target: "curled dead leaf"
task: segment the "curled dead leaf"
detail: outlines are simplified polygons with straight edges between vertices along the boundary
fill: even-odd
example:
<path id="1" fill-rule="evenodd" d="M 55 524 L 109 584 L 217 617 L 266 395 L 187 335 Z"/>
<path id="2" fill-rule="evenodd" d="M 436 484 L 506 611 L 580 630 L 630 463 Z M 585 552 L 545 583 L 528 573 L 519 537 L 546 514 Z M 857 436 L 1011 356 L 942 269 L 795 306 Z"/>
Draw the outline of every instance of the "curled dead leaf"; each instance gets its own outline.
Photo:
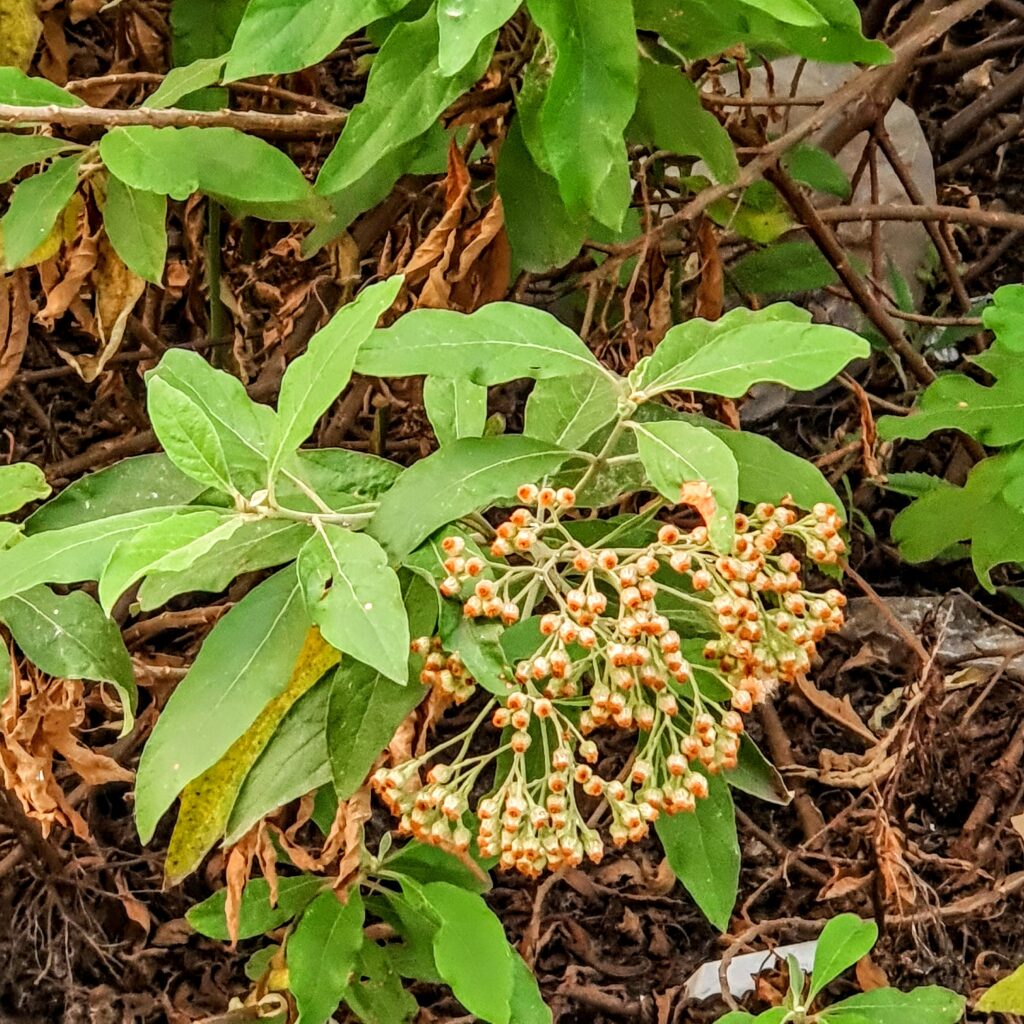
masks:
<path id="1" fill-rule="evenodd" d="M 19 371 L 29 334 L 30 306 L 27 273 L 22 269 L 9 275 L 0 276 L 0 396 L 9 386 Z"/>

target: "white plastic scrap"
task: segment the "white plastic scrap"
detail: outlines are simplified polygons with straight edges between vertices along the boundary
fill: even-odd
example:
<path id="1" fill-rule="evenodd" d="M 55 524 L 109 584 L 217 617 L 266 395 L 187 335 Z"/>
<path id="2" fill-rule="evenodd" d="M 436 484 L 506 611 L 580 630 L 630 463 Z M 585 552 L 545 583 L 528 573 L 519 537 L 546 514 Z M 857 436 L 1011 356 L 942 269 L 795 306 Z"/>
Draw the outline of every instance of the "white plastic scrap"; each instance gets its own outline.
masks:
<path id="1" fill-rule="evenodd" d="M 804 971 L 809 973 L 812 967 L 817 946 L 817 939 L 801 943 L 778 947 L 776 949 L 745 954 L 734 957 L 728 965 L 726 977 L 729 991 L 734 998 L 738 998 L 753 990 L 756 976 L 767 969 L 775 967 L 779 963 L 785 962 L 787 956 L 792 955 Z M 698 1001 L 722 995 L 719 972 L 722 960 L 702 964 L 687 980 L 684 991 L 685 999 Z"/>

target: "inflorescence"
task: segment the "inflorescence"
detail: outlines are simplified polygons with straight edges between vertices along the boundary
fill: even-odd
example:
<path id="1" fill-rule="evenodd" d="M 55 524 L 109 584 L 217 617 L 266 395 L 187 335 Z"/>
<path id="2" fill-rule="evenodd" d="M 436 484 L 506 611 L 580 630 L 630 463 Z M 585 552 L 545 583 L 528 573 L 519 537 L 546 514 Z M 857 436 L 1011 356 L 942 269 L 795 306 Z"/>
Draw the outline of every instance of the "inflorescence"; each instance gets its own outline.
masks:
<path id="1" fill-rule="evenodd" d="M 822 503 L 801 519 L 789 505 L 758 504 L 751 515 L 736 515 L 733 550 L 723 555 L 711 544 L 705 526 L 686 531 L 664 522 L 649 543 L 635 546 L 636 528 L 615 528 L 596 548 L 579 541 L 566 514 L 576 500 L 572 490 L 522 485 L 517 493 L 524 505 L 498 526 L 487 551 L 468 536 L 446 536 L 441 594 L 461 605 L 464 618 L 512 625 L 533 618 L 538 639 L 533 655 L 517 663 L 503 698 L 490 701 L 469 729 L 420 757 L 374 774 L 373 785 L 400 821 L 400 828 L 421 840 L 465 852 L 472 842 L 470 800 L 484 770 L 497 761 L 508 769 L 476 807 L 478 853 L 529 875 L 602 857 L 605 842 L 580 811 L 578 793 L 606 800 L 611 812 L 610 838 L 616 846 L 642 839 L 657 816 L 692 811 L 709 792 L 708 776 L 737 766 L 745 713 L 809 669 L 818 642 L 842 626 L 845 598 L 837 589 L 818 594 L 803 591 L 796 555 L 778 549 L 785 537 L 800 543 L 814 562 L 835 565 L 844 550 L 836 508 Z M 477 689 L 458 653 L 445 651 L 439 637 L 416 639 L 412 649 L 425 658 L 421 679 L 447 700 L 462 703 Z M 607 728 L 639 731 L 635 755 L 620 778 L 604 779 L 594 769 L 600 751 L 589 735 Z M 497 749 L 470 756 L 471 740 L 487 717 L 504 735 Z M 693 623 L 708 623 L 697 637 L 681 635 L 673 623 Z M 436 758 L 453 747 L 456 755 L 445 764 Z"/>

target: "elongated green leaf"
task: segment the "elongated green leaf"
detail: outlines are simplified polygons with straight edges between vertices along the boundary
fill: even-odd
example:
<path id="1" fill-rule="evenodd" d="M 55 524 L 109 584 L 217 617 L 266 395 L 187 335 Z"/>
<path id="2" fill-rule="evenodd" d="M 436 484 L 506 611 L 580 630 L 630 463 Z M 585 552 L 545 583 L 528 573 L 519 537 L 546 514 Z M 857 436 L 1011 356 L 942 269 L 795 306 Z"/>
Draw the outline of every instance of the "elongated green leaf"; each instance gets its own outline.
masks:
<path id="1" fill-rule="evenodd" d="M 312 214 L 316 206 L 310 185 L 299 170 L 284 153 L 263 140 L 231 128 L 154 128 L 147 125 L 112 129 L 100 140 L 100 155 L 112 174 L 132 188 L 164 195 L 181 200 L 199 191 L 224 201 L 264 205 L 260 216 L 273 220 L 271 204 L 280 204 L 284 208 L 282 219 L 292 219 L 297 210 Z M 310 219 L 307 215 L 293 219 Z"/>
<path id="2" fill-rule="evenodd" d="M 100 604 L 108 615 L 119 597 L 133 584 L 150 572 L 175 572 L 187 570 L 195 560 L 209 551 L 222 540 L 226 540 L 246 522 L 244 517 L 229 511 L 196 509 L 183 511 L 137 532 L 117 546 L 105 566 L 99 582 Z"/>
<path id="3" fill-rule="evenodd" d="M 459 440 L 415 463 L 381 499 L 379 508 L 367 529 L 395 559 L 401 559 L 440 526 L 504 498 L 510 498 L 521 483 L 542 480 L 572 457 L 570 453 L 550 443 L 519 436 Z"/>
<path id="4" fill-rule="evenodd" d="M 665 391 L 684 389 L 736 397 L 743 395 L 753 384 L 765 381 L 777 382 L 798 390 L 804 390 L 818 386 L 837 374 L 853 359 L 865 357 L 869 351 L 868 343 L 850 331 L 829 325 L 803 324 L 780 320 L 772 322 L 755 322 L 712 333 L 707 342 L 675 365 L 664 367 L 664 359 L 652 358 L 643 377 L 642 388 L 649 397 Z M 661 344 L 671 346 L 670 337 L 678 328 L 673 328 Z"/>
<path id="5" fill-rule="evenodd" d="M 471 868 L 466 861 L 443 849 L 416 841 L 412 841 L 388 856 L 387 869 L 412 879 L 422 885 L 437 881 L 444 881 L 463 889 L 477 893 L 488 892 L 491 887 L 490 878 L 482 870 Z"/>
<path id="6" fill-rule="evenodd" d="M 74 144 L 66 141 L 38 135 L 20 135 L 5 133 L 0 135 L 0 182 L 6 182 L 25 167 L 48 159 L 66 150 L 79 148 Z"/>
<path id="7" fill-rule="evenodd" d="M 739 0 L 742 5 L 768 14 L 780 21 L 793 25 L 805 27 L 825 27 L 828 23 L 824 17 L 806 0 Z"/>
<path id="8" fill-rule="evenodd" d="M 9 66 L 0 66 L 0 103 L 21 106 L 45 106 L 72 107 L 83 106 L 83 101 L 43 77 L 29 77 L 17 68 Z"/>
<path id="9" fill-rule="evenodd" d="M 543 1001 L 535 976 L 520 956 L 513 951 L 513 990 L 510 1002 L 511 1013 L 510 1020 L 516 1024 L 551 1024 L 553 1018 L 551 1010 Z"/>
<path id="10" fill-rule="evenodd" d="M 434 939 L 434 956 L 438 970 L 465 1008 L 491 1024 L 511 1024 L 511 1002 L 515 985 L 515 968 L 514 955 L 507 941 L 501 924 L 479 896 L 445 882 L 432 882 L 421 889 L 441 922 Z"/>
<path id="11" fill-rule="evenodd" d="M 294 569 L 286 569 L 259 585 L 219 621 L 205 641 L 189 673 L 176 687 L 143 751 L 136 782 L 136 824 L 143 843 L 149 841 L 159 819 L 181 790 L 192 780 L 211 767 L 250 726 L 267 703 L 286 688 L 310 625 Z"/>
<path id="12" fill-rule="evenodd" d="M 225 833 L 225 843 L 230 845 L 237 841 L 263 816 L 331 781 L 331 770 L 326 741 L 327 707 L 334 676 L 325 675 L 291 707 L 246 776 L 230 814 Z"/>
<path id="13" fill-rule="evenodd" d="M 957 1024 L 963 1017 L 966 1002 L 963 997 L 947 989 L 934 986 L 918 988 L 906 993 L 890 988 L 883 988 L 857 994 L 829 1007 L 821 1015 L 821 1020 L 838 1024 L 853 1024 L 857 1018 L 876 1024 L 907 1024 L 910 1020 L 917 1024 Z"/>
<path id="14" fill-rule="evenodd" d="M 135 274 L 159 286 L 162 280 L 167 248 L 166 222 L 166 197 L 157 193 L 138 190 L 126 185 L 111 174 L 107 181 L 106 202 L 103 209 L 104 228 L 111 243 L 120 258 Z"/>
<path id="15" fill-rule="evenodd" d="M 178 511 L 176 507 L 166 508 L 157 507 L 134 512 L 128 512 L 95 521 L 48 532 L 33 534 L 12 547 L 0 551 L 0 600 L 43 583 L 71 583 L 86 580 L 98 580 L 105 564 L 114 548 L 137 531 Z"/>
<path id="16" fill-rule="evenodd" d="M 365 909 L 357 888 L 348 891 L 348 902 L 343 904 L 334 892 L 326 892 L 317 897 L 304 913 L 295 931 L 289 938 L 286 949 L 289 974 L 289 988 L 295 997 L 299 1013 L 298 1024 L 325 1024 L 337 1008 L 349 983 L 363 940 L 363 924 Z"/>
<path id="17" fill-rule="evenodd" d="M 501 644 L 504 628 L 500 623 L 493 621 L 480 622 L 468 619 L 462 614 L 460 603 L 453 601 L 446 601 L 442 610 L 439 623 L 439 630 L 445 649 L 458 654 L 469 673 L 483 688 L 500 697 L 505 697 L 513 677 Z"/>
<path id="18" fill-rule="evenodd" d="M 878 939 L 878 927 L 873 921 L 864 920 L 853 914 L 841 914 L 829 921 L 819 938 L 815 954 L 808 1000 L 808 1005 L 828 984 L 869 952 Z"/>
<path id="19" fill-rule="evenodd" d="M 312 533 L 312 528 L 305 524 L 288 520 L 244 518 L 232 529 L 226 530 L 212 540 L 209 550 L 196 556 L 186 569 L 169 569 L 166 562 L 150 568 L 138 591 L 137 602 L 141 610 L 150 610 L 160 606 L 179 594 L 193 592 L 220 592 L 227 588 L 234 578 L 245 573 L 282 564 L 293 559 Z"/>
<path id="20" fill-rule="evenodd" d="M 188 504 L 204 493 L 203 485 L 182 473 L 162 454 L 151 454 L 127 458 L 110 466 L 79 478 L 34 512 L 25 522 L 26 532 L 30 534 L 61 529 L 113 516 L 154 507 L 170 508 Z"/>
<path id="21" fill-rule="evenodd" d="M 736 897 L 740 862 L 740 855 L 736 832 L 734 807 L 727 783 L 719 776 L 709 776 L 709 797 L 698 802 L 695 813 L 659 817 L 655 827 L 673 871 L 712 924 L 721 930 L 726 929 Z"/>
<path id="22" fill-rule="evenodd" d="M 206 486 L 230 494 L 234 492 L 227 460 L 215 427 L 199 404 L 160 377 L 155 377 L 150 380 L 147 392 L 147 409 L 155 431 L 168 456 L 180 470 Z"/>
<path id="23" fill-rule="evenodd" d="M 171 69 L 158 88 L 146 100 L 142 106 L 153 109 L 160 109 L 174 106 L 182 99 L 192 93 L 217 83 L 221 76 L 225 61 L 224 57 L 200 57 L 188 64 Z"/>
<path id="24" fill-rule="evenodd" d="M 623 386 L 608 376 L 592 374 L 577 374 L 568 377 L 548 378 L 537 381 L 527 402 L 525 414 L 524 433 L 529 436 L 555 443 L 565 448 L 580 449 L 600 429 L 613 421 L 618 413 L 617 404 Z"/>
<path id="25" fill-rule="evenodd" d="M 343 4 L 335 3 L 325 4 L 320 0 L 250 0 L 232 44 L 225 75 L 226 81 L 268 74 L 283 74 L 311 66 L 321 61 L 346 38 L 370 23 L 402 9 L 409 0 L 355 0 Z"/>
<path id="26" fill-rule="evenodd" d="M 614 230 L 621 226 L 629 202 L 630 189 L 623 134 L 636 106 L 638 63 L 632 7 L 628 4 L 610 4 L 600 0 L 577 0 L 569 6 L 558 0 L 528 0 L 528 10 L 550 43 L 554 67 L 541 110 L 540 123 L 545 153 L 568 210 L 578 215 L 591 215 Z"/>
<path id="27" fill-rule="evenodd" d="M 793 797 L 780 773 L 765 757 L 749 736 L 742 735 L 737 767 L 726 774 L 726 780 L 731 787 L 755 796 L 761 800 L 783 806 L 788 805 Z"/>
<path id="28" fill-rule="evenodd" d="M 437 5 L 437 19 L 439 27 L 439 50 L 438 61 L 440 73 L 447 77 L 457 74 L 473 59 L 482 41 L 509 20 L 519 7 L 521 0 L 448 0 Z"/>
<path id="29" fill-rule="evenodd" d="M 61 212 L 70 200 L 76 189 L 82 157 L 61 157 L 53 161 L 47 169 L 23 181 L 15 188 L 8 210 L 0 220 L 0 238 L 3 262 L 7 270 L 12 270 L 22 264 L 45 240 Z"/>
<path id="30" fill-rule="evenodd" d="M 278 928 L 303 910 L 324 888 L 328 881 L 323 878 L 310 875 L 278 878 L 278 899 L 276 907 L 271 905 L 269 883 L 263 878 L 254 879 L 245 886 L 240 903 L 238 938 L 243 940 L 255 937 Z M 222 889 L 189 910 L 186 915 L 187 920 L 198 933 L 223 942 L 229 940 L 225 909 L 227 890 Z"/>
<path id="31" fill-rule="evenodd" d="M 166 884 L 176 884 L 197 868 L 210 848 L 224 836 L 228 826 L 231 811 L 245 779 L 289 710 L 341 657 L 325 640 L 314 626 L 308 631 L 285 686 L 260 711 L 255 720 L 215 763 L 186 785 L 182 792 L 178 817 L 169 843 L 164 866 Z"/>
<path id="32" fill-rule="evenodd" d="M 389 679 L 404 685 L 408 677 L 409 629 L 398 578 L 388 566 L 387 554 L 375 539 L 365 534 L 357 534 L 338 526 L 326 525 L 298 554 L 297 567 L 309 613 L 329 643 L 379 671 Z"/>
<path id="33" fill-rule="evenodd" d="M 398 685 L 367 666 L 346 658 L 343 665 L 336 671 L 330 691 L 326 723 L 327 736 L 326 743 L 334 786 L 339 799 L 346 800 L 363 784 L 369 771 L 377 757 L 390 741 L 401 722 L 427 695 L 428 690 L 415 681 L 406 686 Z"/>
<path id="34" fill-rule="evenodd" d="M 502 145 L 497 170 L 497 188 L 502 199 L 506 227 L 512 251 L 514 267 L 539 272 L 562 266 L 577 255 L 587 232 L 587 220 L 569 213 L 560 194 L 557 180 L 540 168 L 523 140 L 521 118 L 517 117 L 513 122 Z"/>
<path id="35" fill-rule="evenodd" d="M 374 61 L 364 99 L 350 114 L 337 144 L 321 170 L 316 183 L 317 192 L 323 195 L 342 192 L 363 178 L 380 160 L 422 135 L 448 106 L 484 73 L 494 47 L 494 33 L 482 40 L 476 52 L 463 69 L 451 77 L 441 74 L 438 65 L 439 30 L 435 12 L 429 9 L 418 21 L 400 23 L 391 31 Z"/>
<path id="36" fill-rule="evenodd" d="M 46 497 L 52 492 L 40 467 L 30 463 L 22 462 L 10 465 L 0 466 L 0 515 L 6 515 L 19 509 L 27 503 Z"/>
<path id="37" fill-rule="evenodd" d="M 427 414 L 439 444 L 444 445 L 465 437 L 479 437 L 483 434 L 487 417 L 487 389 L 464 378 L 427 376 L 423 385 L 423 399 Z"/>
<path id="38" fill-rule="evenodd" d="M 304 481 L 319 493 L 346 492 L 363 501 L 376 499 L 393 485 L 403 472 L 402 467 L 388 460 L 366 453 L 337 448 L 301 450 L 295 462 L 288 464 Z"/>
<path id="39" fill-rule="evenodd" d="M 781 161 L 784 168 L 792 177 L 816 190 L 834 195 L 841 199 L 849 199 L 852 193 L 852 186 L 844 170 L 831 155 L 819 147 L 804 144 L 795 147 L 784 154 Z"/>
<path id="40" fill-rule="evenodd" d="M 422 309 L 405 315 L 389 328 L 376 331 L 357 353 L 356 368 L 359 372 L 380 377 L 422 375 L 461 377 L 486 386 L 525 377 L 538 379 L 572 374 L 607 373 L 575 333 L 546 312 L 520 304 L 499 302 L 489 304 L 469 315 L 447 310 Z"/>
<path id="41" fill-rule="evenodd" d="M 275 412 L 267 406 L 252 402 L 238 378 L 214 368 L 197 353 L 176 349 L 165 353 L 158 366 L 147 374 L 147 382 L 151 387 L 154 380 L 162 380 L 200 406 L 213 427 L 228 464 L 231 482 L 243 495 L 250 496 L 256 489 L 266 487 L 268 472 L 267 455 L 276 420 Z"/>
<path id="42" fill-rule="evenodd" d="M 394 301 L 404 281 L 399 275 L 365 289 L 355 300 L 338 311 L 326 325 L 312 337 L 305 353 L 289 365 L 282 379 L 278 407 L 277 430 L 271 452 L 270 473 L 275 474 L 283 459 L 309 436 L 320 417 L 348 384 L 359 348 L 371 334 L 379 317 Z"/>
<path id="43" fill-rule="evenodd" d="M 838 282 L 838 275 L 814 243 L 797 241 L 779 243 L 751 252 L 736 262 L 731 268 L 731 277 L 737 288 L 747 294 L 776 295 L 817 289 Z"/>
<path id="44" fill-rule="evenodd" d="M 731 183 L 736 179 L 739 167 L 734 147 L 728 133 L 715 116 L 702 106 L 697 88 L 679 69 L 644 58 L 640 61 L 639 98 L 630 128 L 630 135 L 654 148 L 682 155 L 701 157 L 719 183 Z"/>
<path id="45" fill-rule="evenodd" d="M 710 487 L 714 505 L 713 509 L 706 508 L 702 502 L 692 500 L 705 520 L 712 540 L 724 553 L 730 551 L 734 534 L 733 520 L 738 499 L 738 471 L 734 457 L 726 443 L 706 429 L 679 422 L 634 424 L 639 456 L 652 482 L 663 496 L 676 503 L 680 501 L 686 484 L 704 481 Z"/>
<path id="46" fill-rule="evenodd" d="M 131 729 L 136 698 L 136 690 L 131 661 L 117 625 L 104 614 L 94 600 L 82 592 L 74 592 L 65 596 L 57 595 L 47 586 L 36 586 L 0 601 L 0 617 L 26 656 L 45 673 L 61 678 L 86 679 L 112 683 L 121 695 L 124 717 L 123 733 Z M 0 650 L 0 659 L 6 656 Z"/>
<path id="47" fill-rule="evenodd" d="M 995 333 L 999 345 L 1004 349 L 1016 353 L 1024 350 L 1024 285 L 1004 285 L 993 293 L 992 304 L 983 310 L 982 317 L 985 327 Z"/>

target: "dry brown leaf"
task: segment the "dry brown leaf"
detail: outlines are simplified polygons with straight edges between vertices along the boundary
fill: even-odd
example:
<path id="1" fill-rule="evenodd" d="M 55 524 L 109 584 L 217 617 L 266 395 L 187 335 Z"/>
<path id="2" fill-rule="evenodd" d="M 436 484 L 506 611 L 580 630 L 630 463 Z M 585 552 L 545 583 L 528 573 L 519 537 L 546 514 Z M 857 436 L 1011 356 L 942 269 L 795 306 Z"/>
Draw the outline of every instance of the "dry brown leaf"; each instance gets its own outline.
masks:
<path id="1" fill-rule="evenodd" d="M 873 746 L 879 738 L 873 734 L 854 709 L 848 696 L 841 699 L 821 690 L 805 676 L 801 675 L 796 678 L 796 685 L 801 694 L 817 709 Z"/>
<path id="2" fill-rule="evenodd" d="M 834 876 L 818 893 L 818 901 L 842 898 L 866 886 L 871 881 L 872 875 L 842 875 L 838 869 Z"/>
<path id="3" fill-rule="evenodd" d="M 371 800 L 369 786 L 364 786 L 339 808 L 339 816 L 343 819 L 342 827 L 343 852 L 338 868 L 335 889 L 344 892 L 351 885 L 359 870 L 363 844 L 363 831 L 365 823 L 371 817 Z M 331 839 L 329 835 L 327 846 L 331 846 Z"/>
<path id="4" fill-rule="evenodd" d="M 724 306 L 724 269 L 718 245 L 717 234 L 713 222 L 704 217 L 701 222 L 696 234 L 697 250 L 700 257 L 700 280 L 697 291 L 695 310 L 695 316 L 714 321 L 721 317 Z"/>
<path id="5" fill-rule="evenodd" d="M 884 811 L 878 809 L 873 839 L 885 903 L 894 913 L 901 914 L 905 913 L 916 905 L 915 877 L 905 858 L 903 836 L 890 823 Z"/>
<path id="6" fill-rule="evenodd" d="M 660 282 L 654 292 L 648 312 L 648 341 L 652 348 L 659 344 L 673 324 L 671 302 L 671 293 L 672 279 L 670 266 L 665 265 L 662 271 Z"/>
<path id="7" fill-rule="evenodd" d="M 857 962 L 855 969 L 856 979 L 862 991 L 866 992 L 888 987 L 889 980 L 885 971 L 873 961 L 870 955 L 866 955 Z"/>
<path id="8" fill-rule="evenodd" d="M 63 86 L 67 84 L 70 55 L 64 30 L 65 12 L 59 8 L 47 12 L 43 18 L 42 38 L 43 42 L 43 49 L 38 59 L 39 70 L 43 76 L 58 85 Z"/>
<path id="9" fill-rule="evenodd" d="M 0 276 L 0 396 L 14 379 L 20 367 L 29 336 L 30 305 L 27 272 L 20 269 L 9 275 Z"/>
<path id="10" fill-rule="evenodd" d="M 119 900 L 128 918 L 140 926 L 147 936 L 152 924 L 152 917 L 144 904 L 130 895 L 126 882 L 119 874 L 114 877 Z"/>
<path id="11" fill-rule="evenodd" d="M 232 949 L 236 947 L 239 931 L 241 903 L 243 891 L 250 878 L 252 862 L 259 842 L 259 835 L 263 824 L 261 820 L 227 851 L 225 867 L 226 894 L 225 899 L 225 914 L 227 927 Z"/>
<path id="12" fill-rule="evenodd" d="M 82 286 L 95 269 L 99 255 L 98 235 L 85 233 L 84 212 L 79 221 L 81 233 L 65 250 L 65 256 L 60 262 L 56 283 L 49 287 L 44 280 L 46 303 L 35 318 L 46 330 L 52 330 L 56 320 L 66 313 L 80 297 Z M 84 330 L 94 333 L 94 327 L 91 315 L 78 316 Z"/>

